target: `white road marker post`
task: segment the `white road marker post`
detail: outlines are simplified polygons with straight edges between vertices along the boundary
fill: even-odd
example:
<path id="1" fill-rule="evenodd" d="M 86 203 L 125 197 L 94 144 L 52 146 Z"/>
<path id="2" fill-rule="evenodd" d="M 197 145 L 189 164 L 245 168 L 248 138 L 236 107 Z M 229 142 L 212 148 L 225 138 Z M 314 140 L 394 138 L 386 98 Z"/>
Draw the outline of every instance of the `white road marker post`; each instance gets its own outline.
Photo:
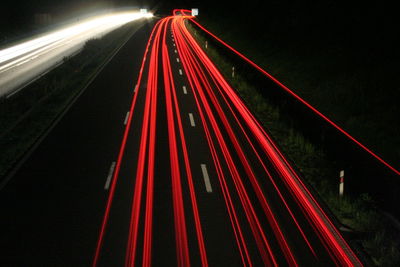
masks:
<path id="1" fill-rule="evenodd" d="M 208 46 L 208 41 L 205 41 L 205 47 L 207 50 Z"/>
<path id="2" fill-rule="evenodd" d="M 340 176 L 339 191 L 339 196 L 342 197 L 343 197 L 344 191 L 344 170 L 341 170 L 340 172 Z"/>
<path id="3" fill-rule="evenodd" d="M 235 68 L 233 65 L 232 70 L 232 78 L 236 77 L 235 76 Z"/>

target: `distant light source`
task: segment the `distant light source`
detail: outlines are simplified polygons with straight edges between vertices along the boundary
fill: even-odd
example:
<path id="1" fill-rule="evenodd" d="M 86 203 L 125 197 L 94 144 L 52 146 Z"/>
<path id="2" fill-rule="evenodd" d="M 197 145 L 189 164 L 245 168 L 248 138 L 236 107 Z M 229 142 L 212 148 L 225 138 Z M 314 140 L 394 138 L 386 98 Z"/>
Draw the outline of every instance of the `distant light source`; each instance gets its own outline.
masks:
<path id="1" fill-rule="evenodd" d="M 143 8 L 141 10 L 140 8 L 140 13 L 143 14 L 147 14 L 147 9 Z"/>
<path id="2" fill-rule="evenodd" d="M 191 14 L 193 15 L 191 16 L 198 16 L 198 8 L 192 8 Z"/>

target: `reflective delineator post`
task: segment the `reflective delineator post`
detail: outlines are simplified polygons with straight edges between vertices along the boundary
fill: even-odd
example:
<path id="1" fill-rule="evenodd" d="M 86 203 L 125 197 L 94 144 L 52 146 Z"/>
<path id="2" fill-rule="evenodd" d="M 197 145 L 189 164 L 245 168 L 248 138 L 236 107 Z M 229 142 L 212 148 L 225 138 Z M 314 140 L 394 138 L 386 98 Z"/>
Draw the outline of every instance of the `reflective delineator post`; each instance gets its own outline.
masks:
<path id="1" fill-rule="evenodd" d="M 208 46 L 208 41 L 205 41 L 205 47 L 207 50 Z"/>
<path id="2" fill-rule="evenodd" d="M 236 77 L 235 76 L 235 68 L 233 65 L 232 70 L 232 78 Z"/>
<path id="3" fill-rule="evenodd" d="M 339 196 L 342 197 L 344 192 L 344 170 L 341 170 L 340 172 L 340 176 L 339 191 Z"/>

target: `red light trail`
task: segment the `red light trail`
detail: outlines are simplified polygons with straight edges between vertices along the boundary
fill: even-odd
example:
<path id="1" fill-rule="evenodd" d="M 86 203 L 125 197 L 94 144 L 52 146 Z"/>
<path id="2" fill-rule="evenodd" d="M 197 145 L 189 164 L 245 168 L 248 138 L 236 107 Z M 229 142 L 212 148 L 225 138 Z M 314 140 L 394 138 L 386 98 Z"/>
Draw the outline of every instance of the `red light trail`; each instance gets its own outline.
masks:
<path id="1" fill-rule="evenodd" d="M 123 165 L 134 164 L 136 172 L 125 175 L 120 179 L 133 179 L 130 220 L 125 223 L 129 226 L 125 255 L 125 266 L 151 266 L 157 256 L 154 245 L 158 237 L 154 234 L 156 185 L 162 178 L 169 177 L 171 201 L 176 258 L 175 262 L 179 266 L 199 265 L 204 266 L 212 265 L 212 252 L 219 249 L 209 242 L 210 235 L 216 235 L 205 221 L 211 221 L 213 216 L 224 216 L 220 214 L 205 215 L 204 193 L 200 187 L 194 165 L 201 166 L 194 158 L 195 151 L 190 150 L 192 142 L 182 115 L 184 107 L 176 85 L 181 81 L 171 60 L 175 50 L 180 59 L 176 61 L 182 66 L 189 92 L 194 104 L 192 109 L 200 120 L 196 130 L 201 131 L 211 164 L 213 184 L 218 187 L 211 194 L 218 194 L 226 215 L 224 228 L 229 228 L 233 248 L 232 257 L 236 254 L 242 266 L 255 266 L 261 264 L 268 266 L 288 265 L 297 266 L 303 263 L 303 256 L 312 262 L 322 263 L 327 259 L 332 265 L 351 266 L 363 266 L 360 261 L 269 136 L 197 43 L 185 26 L 190 17 L 187 10 L 174 10 L 174 15 L 160 20 L 155 26 L 148 42 L 120 149 L 95 252 L 93 266 L 100 265 L 104 252 L 103 245 L 110 220 L 115 220 L 110 215 L 118 181 Z M 133 127 L 138 131 L 137 162 L 126 162 L 126 146 Z M 168 146 L 167 158 L 160 158 L 156 151 L 161 139 L 160 133 L 164 133 Z M 155 168 L 158 161 L 170 162 L 162 175 Z M 166 129 L 159 128 L 158 119 L 165 111 Z M 140 123 L 132 125 L 133 116 L 141 118 Z M 146 80 L 145 92 L 140 91 L 142 80 Z M 173 43 L 169 38 L 169 31 L 173 36 Z"/>

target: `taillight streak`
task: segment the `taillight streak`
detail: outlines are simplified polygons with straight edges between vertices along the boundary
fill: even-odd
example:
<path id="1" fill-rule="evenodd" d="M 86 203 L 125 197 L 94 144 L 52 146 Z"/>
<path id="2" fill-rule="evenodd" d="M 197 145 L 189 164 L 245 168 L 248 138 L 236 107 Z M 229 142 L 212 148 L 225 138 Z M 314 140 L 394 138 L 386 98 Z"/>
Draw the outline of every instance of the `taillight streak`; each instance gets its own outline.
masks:
<path id="1" fill-rule="evenodd" d="M 250 146 L 259 163 L 262 167 L 264 171 L 267 175 L 282 202 L 283 202 L 285 207 L 296 226 L 302 237 L 313 254 L 317 259 L 317 256 L 309 241 L 290 208 L 277 185 L 270 172 L 267 168 L 259 152 L 256 150 L 255 145 L 252 140 L 249 136 L 244 127 L 244 126 L 238 117 L 233 109 L 234 108 L 231 104 L 227 98 L 225 94 L 226 93 L 220 86 L 216 86 L 226 104 L 240 129 L 245 137 L 247 142 Z M 216 77 L 212 77 L 213 81 Z M 215 81 L 216 85 L 218 83 Z M 211 76 L 210 72 L 209 73 Z"/>
<path id="2" fill-rule="evenodd" d="M 165 53 L 164 70 L 164 79 L 166 87 L 166 93 L 167 113 L 171 119 L 168 120 L 170 129 L 169 133 L 174 136 L 172 144 L 176 147 L 175 138 L 176 138 L 175 134 L 174 121 L 175 121 L 173 116 L 175 113 L 182 147 L 182 151 L 185 165 L 187 179 L 190 195 L 195 224 L 196 232 L 202 265 L 203 266 L 208 266 L 208 262 L 207 257 L 201 225 L 200 219 L 193 181 L 192 173 L 189 160 L 186 142 L 182 124 L 182 121 L 175 88 L 175 85 L 172 73 L 169 57 L 167 46 L 165 43 L 165 39 L 164 37 L 163 56 Z M 179 166 L 176 162 L 176 168 L 179 172 Z M 174 148 L 169 152 L 177 150 Z M 176 156 L 170 158 L 177 158 L 177 154 Z"/>
<path id="3" fill-rule="evenodd" d="M 108 223 L 109 215 L 113 200 L 116 186 L 118 178 L 122 160 L 125 150 L 126 144 L 130 129 L 132 118 L 137 100 L 137 96 L 139 92 L 139 88 L 141 83 L 143 70 L 145 65 L 147 52 L 150 46 L 150 42 L 153 36 L 155 29 L 159 22 L 157 22 L 150 35 L 150 37 L 147 43 L 144 56 L 142 62 L 137 83 L 137 88 L 136 92 L 133 97 L 126 126 L 124 132 L 123 138 L 119 152 L 114 174 L 112 180 L 110 189 L 106 204 L 105 213 L 103 218 L 97 243 L 94 256 L 92 265 L 93 267 L 97 266 L 99 259 L 103 243 L 107 225 Z"/>
<path id="4" fill-rule="evenodd" d="M 143 118 L 141 139 L 140 143 L 138 161 L 131 214 L 130 226 L 126 256 L 126 266 L 134 266 L 135 264 L 141 203 L 146 164 L 147 162 L 147 175 L 145 212 L 142 266 L 151 266 L 152 234 L 153 201 L 154 167 L 156 128 L 157 106 L 158 74 L 158 57 L 161 32 L 165 20 L 161 20 L 157 26 L 150 55 L 148 80 Z"/>
<path id="5" fill-rule="evenodd" d="M 168 138 L 169 142 L 170 164 L 171 168 L 172 190 L 174 214 L 175 232 L 177 251 L 177 258 L 178 266 L 190 266 L 190 258 L 189 254 L 187 233 L 186 226 L 182 191 L 181 176 L 178 156 L 177 137 L 175 127 L 175 122 L 172 99 L 171 94 L 171 90 L 175 90 L 173 82 L 172 72 L 168 52 L 166 45 L 166 27 L 164 30 L 162 46 L 163 70 L 164 84 L 165 86 L 167 119 L 168 125 Z"/>

